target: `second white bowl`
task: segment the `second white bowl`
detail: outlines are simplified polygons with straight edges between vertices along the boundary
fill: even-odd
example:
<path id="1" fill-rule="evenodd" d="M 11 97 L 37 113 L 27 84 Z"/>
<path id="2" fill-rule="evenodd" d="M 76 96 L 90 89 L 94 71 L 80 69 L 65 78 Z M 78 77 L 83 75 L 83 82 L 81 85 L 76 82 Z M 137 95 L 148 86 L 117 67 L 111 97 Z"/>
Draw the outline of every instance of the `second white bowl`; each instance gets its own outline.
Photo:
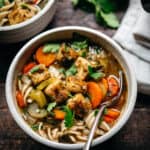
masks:
<path id="1" fill-rule="evenodd" d="M 56 1 L 58 0 L 48 0 L 48 1 L 44 8 L 35 16 L 28 20 L 18 24 L 9 26 L 0 27 L 0 43 L 14 43 L 22 41 L 30 38 L 38 33 L 44 29 L 48 24 L 51 21 L 56 9 Z"/>

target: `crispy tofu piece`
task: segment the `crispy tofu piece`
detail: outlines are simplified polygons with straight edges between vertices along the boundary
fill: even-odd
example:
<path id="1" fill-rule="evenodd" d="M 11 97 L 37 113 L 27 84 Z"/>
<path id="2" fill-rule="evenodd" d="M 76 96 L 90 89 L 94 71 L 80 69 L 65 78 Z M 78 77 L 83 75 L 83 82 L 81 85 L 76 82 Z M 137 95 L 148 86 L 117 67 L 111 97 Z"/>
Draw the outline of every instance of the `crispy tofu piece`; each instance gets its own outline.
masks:
<path id="1" fill-rule="evenodd" d="M 40 64 L 40 65 L 35 66 L 40 68 L 35 72 L 32 73 L 31 70 L 28 74 L 28 75 L 31 79 L 34 84 L 35 85 L 36 85 L 45 80 L 49 78 L 50 76 L 50 74 L 48 70 L 45 66 L 44 64 Z"/>
<path id="2" fill-rule="evenodd" d="M 59 103 L 60 103 L 64 102 L 67 98 L 69 94 L 68 90 L 65 89 L 63 84 L 61 80 L 56 78 L 53 82 L 49 85 L 48 86 L 45 90 L 45 93 L 49 96 L 54 100 Z"/>
<path id="3" fill-rule="evenodd" d="M 76 59 L 77 58 L 79 54 L 73 49 L 68 47 L 67 51 L 66 48 L 66 46 L 64 42 L 61 46 L 56 59 L 59 61 L 63 61 L 65 59 L 70 59 L 68 60 Z"/>
<path id="4" fill-rule="evenodd" d="M 83 81 L 79 79 L 75 76 L 69 76 L 68 78 L 67 76 L 66 85 L 66 89 L 71 92 L 77 93 L 81 93 L 86 91 L 87 87 L 87 86 L 86 82 Z"/>
<path id="5" fill-rule="evenodd" d="M 84 97 L 81 93 L 76 94 L 73 98 L 71 98 L 69 99 L 67 103 L 67 106 L 74 111 L 76 116 L 80 118 L 83 118 L 91 109 L 92 108 L 91 105 L 90 101 Z"/>
<path id="6" fill-rule="evenodd" d="M 77 68 L 77 75 L 76 73 L 77 78 L 79 78 L 81 80 L 85 80 L 85 79 L 88 74 L 88 67 L 90 64 L 87 60 L 81 57 L 78 57 L 75 63 L 75 65 Z"/>

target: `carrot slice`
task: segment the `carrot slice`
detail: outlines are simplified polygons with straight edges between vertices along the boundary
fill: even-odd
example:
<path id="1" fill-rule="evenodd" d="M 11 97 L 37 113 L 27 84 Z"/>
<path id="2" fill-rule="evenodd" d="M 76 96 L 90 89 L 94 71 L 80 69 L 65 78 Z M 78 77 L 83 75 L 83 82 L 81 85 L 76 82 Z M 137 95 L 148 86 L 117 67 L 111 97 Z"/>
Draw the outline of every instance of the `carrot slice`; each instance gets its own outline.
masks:
<path id="1" fill-rule="evenodd" d="M 114 96 L 117 95 L 117 94 L 119 90 L 119 84 L 117 80 L 113 77 L 108 77 L 107 80 L 108 80 L 108 84 L 109 88 L 110 96 Z"/>
<path id="2" fill-rule="evenodd" d="M 39 0 L 33 0 L 33 4 L 36 4 L 38 1 Z"/>
<path id="3" fill-rule="evenodd" d="M 16 96 L 17 102 L 20 108 L 21 107 L 22 108 L 26 106 L 26 104 L 25 104 L 23 96 L 21 92 L 19 91 L 17 91 Z"/>
<path id="4" fill-rule="evenodd" d="M 109 110 L 108 108 L 105 115 L 110 117 L 114 119 L 117 119 L 119 117 L 120 113 L 120 111 L 116 109 L 110 108 Z"/>
<path id="5" fill-rule="evenodd" d="M 35 62 L 30 62 L 30 63 L 24 66 L 23 71 L 24 74 L 28 73 L 36 64 Z"/>
<path id="6" fill-rule="evenodd" d="M 64 120 L 66 112 L 65 114 L 65 112 L 61 110 L 56 109 L 52 112 L 54 112 L 54 115 L 55 119 L 62 120 Z"/>
<path id="7" fill-rule="evenodd" d="M 103 119 L 106 123 L 113 123 L 114 121 L 114 119 L 108 116 L 105 116 L 104 114 Z"/>
<path id="8" fill-rule="evenodd" d="M 100 88 L 102 89 L 103 97 L 103 99 L 106 95 L 108 91 L 108 83 L 107 79 L 104 78 L 103 77 L 99 83 Z"/>
<path id="9" fill-rule="evenodd" d="M 102 91 L 100 87 L 97 83 L 93 82 L 88 82 L 87 85 L 87 90 L 90 96 L 92 105 L 92 108 L 95 108 L 100 105 L 101 102 L 103 97 Z"/>
<path id="10" fill-rule="evenodd" d="M 43 46 L 39 48 L 38 49 L 36 52 L 35 56 L 37 61 L 41 64 L 45 64 L 45 66 L 49 66 L 50 65 L 54 62 L 56 58 L 56 54 L 50 53 L 43 53 Z"/>

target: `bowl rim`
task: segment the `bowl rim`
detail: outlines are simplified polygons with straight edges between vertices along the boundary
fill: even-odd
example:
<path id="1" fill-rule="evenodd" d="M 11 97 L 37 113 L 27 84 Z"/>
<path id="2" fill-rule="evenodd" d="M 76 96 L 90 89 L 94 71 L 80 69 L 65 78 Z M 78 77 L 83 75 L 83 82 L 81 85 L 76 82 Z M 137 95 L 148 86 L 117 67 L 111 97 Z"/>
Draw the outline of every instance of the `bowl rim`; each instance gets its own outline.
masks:
<path id="1" fill-rule="evenodd" d="M 66 27 L 61 27 L 49 30 L 40 34 L 32 39 L 24 45 L 14 58 L 7 74 L 5 89 L 6 94 L 6 98 L 9 109 L 14 119 L 20 128 L 31 137 L 35 140 L 43 144 L 54 148 L 63 149 L 69 149 L 67 150 L 74 149 L 79 149 L 83 148 L 84 143 L 78 144 L 66 144 L 54 142 L 49 140 L 42 137 L 36 133 L 24 122 L 22 117 L 21 116 L 17 111 L 13 102 L 12 89 L 12 87 L 10 86 L 13 82 L 13 74 L 16 66 L 18 62 L 19 58 L 21 58 L 24 52 L 27 51 L 30 46 L 31 45 L 40 39 L 47 35 L 57 32 L 62 31 L 66 31 L 71 30 L 88 32 L 102 38 L 113 46 L 118 52 L 121 56 L 123 60 L 123 62 L 127 65 L 129 72 L 131 80 L 131 90 L 132 92 L 130 98 L 129 105 L 126 109 L 126 110 L 121 117 L 115 126 L 108 132 L 102 136 L 94 140 L 92 146 L 94 146 L 103 142 L 107 140 L 117 133 L 125 124 L 129 118 L 134 108 L 136 100 L 137 92 L 137 84 L 134 71 L 133 70 L 129 64 L 122 51 L 122 48 L 114 41 L 111 38 L 104 34 L 98 31 L 86 27 L 72 26 L 64 26 Z"/>
<path id="2" fill-rule="evenodd" d="M 31 24 L 36 21 L 40 18 L 52 7 L 55 2 L 55 0 L 48 0 L 43 9 L 37 14 L 31 18 L 27 20 L 17 24 L 13 25 L 4 26 L 0 27 L 0 31 L 9 31 L 22 28 L 22 27 L 29 26 L 27 25 Z"/>

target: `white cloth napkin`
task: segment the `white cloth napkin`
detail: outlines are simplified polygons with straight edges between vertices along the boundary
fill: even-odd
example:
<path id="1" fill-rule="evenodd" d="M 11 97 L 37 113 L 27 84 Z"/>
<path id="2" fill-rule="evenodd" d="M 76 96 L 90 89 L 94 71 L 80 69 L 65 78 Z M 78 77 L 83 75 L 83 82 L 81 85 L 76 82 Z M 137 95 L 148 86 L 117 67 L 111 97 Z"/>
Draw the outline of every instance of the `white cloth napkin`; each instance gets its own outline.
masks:
<path id="1" fill-rule="evenodd" d="M 129 6 L 121 24 L 120 27 L 114 36 L 114 40 L 118 42 L 122 47 L 124 49 L 124 53 L 127 58 L 129 62 L 133 67 L 135 71 L 138 82 L 139 92 L 150 94 L 150 49 L 141 45 L 135 40 L 134 35 L 135 34 L 141 35 L 149 39 L 150 39 L 150 33 L 149 35 L 150 29 L 150 23 L 148 26 L 147 22 L 141 22 L 143 23 L 139 26 L 141 18 L 146 14 L 142 8 L 140 1 L 141 0 L 130 0 Z"/>
<path id="2" fill-rule="evenodd" d="M 149 49 L 150 47 L 150 13 L 147 12 L 142 9 L 141 8 L 141 12 L 140 17 L 137 22 L 133 32 L 134 36 L 134 37 L 137 41 L 138 42 L 143 45 L 148 47 Z"/>

